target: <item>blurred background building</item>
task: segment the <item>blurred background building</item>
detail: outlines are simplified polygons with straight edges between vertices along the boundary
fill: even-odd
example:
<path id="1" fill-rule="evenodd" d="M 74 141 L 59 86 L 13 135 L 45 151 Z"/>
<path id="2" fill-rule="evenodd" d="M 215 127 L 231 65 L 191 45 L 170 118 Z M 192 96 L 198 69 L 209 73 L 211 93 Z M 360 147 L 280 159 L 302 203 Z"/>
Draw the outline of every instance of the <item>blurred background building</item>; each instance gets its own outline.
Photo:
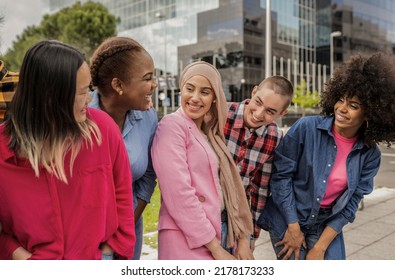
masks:
<path id="1" fill-rule="evenodd" d="M 160 102 L 159 96 L 164 98 L 163 103 L 173 109 L 177 106 L 177 78 L 181 70 L 192 61 L 203 60 L 214 64 L 221 72 L 224 90 L 228 100 L 237 101 L 248 98 L 252 87 L 257 84 L 268 74 L 279 74 L 288 77 L 295 86 L 304 82 L 309 90 L 319 92 L 330 75 L 330 70 L 346 60 L 353 54 L 360 52 L 384 51 L 395 54 L 395 0 L 249 0 L 96 0 L 106 6 L 112 14 L 120 18 L 117 35 L 130 37 L 140 42 L 150 53 L 154 60 L 160 84 L 155 100 L 156 108 Z M 76 2 L 72 0 L 49 0 L 50 10 L 54 11 Z M 271 45 L 271 56 L 267 59 L 265 53 L 266 44 Z M 266 15 L 270 16 L 270 33 L 266 28 Z M 266 60 L 270 59 L 271 71 L 265 69 Z M 270 13 L 266 12 L 266 7 L 270 7 Z"/>

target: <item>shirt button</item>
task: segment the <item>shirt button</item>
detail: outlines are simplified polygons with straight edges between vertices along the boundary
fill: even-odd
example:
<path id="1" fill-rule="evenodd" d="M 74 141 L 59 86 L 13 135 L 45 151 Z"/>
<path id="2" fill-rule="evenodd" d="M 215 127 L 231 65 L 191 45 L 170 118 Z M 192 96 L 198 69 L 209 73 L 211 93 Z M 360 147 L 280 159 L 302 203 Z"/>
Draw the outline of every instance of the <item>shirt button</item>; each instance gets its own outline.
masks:
<path id="1" fill-rule="evenodd" d="M 310 216 L 313 218 L 316 216 L 314 214 Z"/>
<path id="2" fill-rule="evenodd" d="M 326 180 L 323 180 L 323 183 L 326 183 Z"/>
<path id="3" fill-rule="evenodd" d="M 337 147 L 335 144 L 334 146 L 335 150 Z"/>
<path id="4" fill-rule="evenodd" d="M 205 202 L 205 200 L 206 200 L 204 196 L 199 196 L 199 198 L 198 198 L 200 202 Z"/>
<path id="5" fill-rule="evenodd" d="M 328 167 L 331 167 L 331 164 L 328 164 Z"/>
<path id="6" fill-rule="evenodd" d="M 317 201 L 320 201 L 320 198 L 317 198 Z"/>

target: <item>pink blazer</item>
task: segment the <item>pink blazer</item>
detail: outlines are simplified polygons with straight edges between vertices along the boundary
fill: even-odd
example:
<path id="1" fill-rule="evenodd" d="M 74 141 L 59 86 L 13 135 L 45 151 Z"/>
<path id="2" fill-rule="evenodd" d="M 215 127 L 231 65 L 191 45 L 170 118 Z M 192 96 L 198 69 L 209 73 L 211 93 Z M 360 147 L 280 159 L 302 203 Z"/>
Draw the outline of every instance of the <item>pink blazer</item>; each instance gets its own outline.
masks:
<path id="1" fill-rule="evenodd" d="M 220 241 L 221 227 L 221 204 L 217 188 L 219 184 L 218 171 L 218 160 L 208 141 L 202 136 L 195 124 L 180 108 L 175 113 L 165 116 L 159 123 L 152 147 L 152 159 L 155 171 L 157 175 L 161 192 L 161 205 L 159 217 L 159 239 L 158 243 L 159 259 L 212 259 L 211 253 L 203 246 L 215 237 Z"/>

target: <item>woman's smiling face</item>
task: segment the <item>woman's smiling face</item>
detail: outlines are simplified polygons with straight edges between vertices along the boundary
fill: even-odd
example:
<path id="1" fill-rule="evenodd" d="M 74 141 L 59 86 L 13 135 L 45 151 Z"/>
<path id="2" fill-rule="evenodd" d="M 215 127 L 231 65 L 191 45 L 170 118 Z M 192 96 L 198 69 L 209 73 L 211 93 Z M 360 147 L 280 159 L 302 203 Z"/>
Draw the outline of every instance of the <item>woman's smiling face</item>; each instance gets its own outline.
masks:
<path id="1" fill-rule="evenodd" d="M 207 78 L 200 75 L 196 75 L 190 78 L 184 85 L 181 91 L 181 104 L 184 111 L 186 115 L 190 117 L 195 123 L 200 130 L 205 115 L 210 110 L 214 100 L 215 100 L 215 95 L 214 90 L 211 85 Z"/>

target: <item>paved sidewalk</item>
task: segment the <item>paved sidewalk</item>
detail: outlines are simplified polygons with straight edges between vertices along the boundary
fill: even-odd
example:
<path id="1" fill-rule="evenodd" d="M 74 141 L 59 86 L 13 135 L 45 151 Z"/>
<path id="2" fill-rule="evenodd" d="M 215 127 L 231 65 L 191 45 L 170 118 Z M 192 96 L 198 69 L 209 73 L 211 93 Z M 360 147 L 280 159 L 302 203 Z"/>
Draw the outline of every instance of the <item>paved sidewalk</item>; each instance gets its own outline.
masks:
<path id="1" fill-rule="evenodd" d="M 356 260 L 395 260 L 395 188 L 387 188 L 383 187 L 375 190 L 369 195 L 364 197 L 364 209 L 358 211 L 355 221 L 344 228 L 345 241 L 346 245 L 347 259 Z M 269 237 L 267 232 L 263 231 L 260 238 L 256 244 L 255 259 L 261 259 L 272 260 L 276 259 L 272 247 Z"/>
<path id="2" fill-rule="evenodd" d="M 373 193 L 364 198 L 364 206 L 363 210 L 359 210 L 354 223 L 346 225 L 344 231 L 346 245 L 347 259 L 356 260 L 395 260 L 395 188 L 390 188 L 382 187 L 374 190 Z M 262 231 L 261 236 L 256 243 L 256 249 L 254 255 L 257 260 L 276 260 L 267 231 Z M 157 250 L 153 249 L 148 246 L 143 246 L 142 259 L 153 260 L 157 259 Z"/>

